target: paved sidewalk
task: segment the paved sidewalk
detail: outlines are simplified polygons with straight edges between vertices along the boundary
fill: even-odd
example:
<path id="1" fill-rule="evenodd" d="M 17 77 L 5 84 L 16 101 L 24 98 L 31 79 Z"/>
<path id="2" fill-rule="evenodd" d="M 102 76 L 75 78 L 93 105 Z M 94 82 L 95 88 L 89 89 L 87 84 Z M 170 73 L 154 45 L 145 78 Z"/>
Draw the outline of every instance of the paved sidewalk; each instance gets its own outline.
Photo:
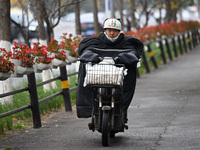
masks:
<path id="1" fill-rule="evenodd" d="M 128 121 L 129 129 L 122 133 L 117 134 L 115 139 L 111 139 L 111 144 L 107 149 L 111 149 L 150 150 L 198 150 L 200 147 L 200 71 L 200 49 L 199 47 L 185 54 L 184 54 L 153 71 L 149 74 L 144 75 L 139 78 L 137 82 L 136 92 L 128 112 L 129 123 Z M 47 121 L 42 123 L 42 128 L 37 129 L 29 128 L 31 129 L 22 130 L 19 134 L 4 140 L 0 142 L 0 148 L 12 148 L 15 150 L 64 150 L 79 149 L 81 150 L 106 149 L 101 146 L 101 134 L 97 132 L 93 132 L 88 129 L 87 125 L 90 119 L 77 119 L 75 111 L 71 112 L 61 112 L 54 115 Z"/>

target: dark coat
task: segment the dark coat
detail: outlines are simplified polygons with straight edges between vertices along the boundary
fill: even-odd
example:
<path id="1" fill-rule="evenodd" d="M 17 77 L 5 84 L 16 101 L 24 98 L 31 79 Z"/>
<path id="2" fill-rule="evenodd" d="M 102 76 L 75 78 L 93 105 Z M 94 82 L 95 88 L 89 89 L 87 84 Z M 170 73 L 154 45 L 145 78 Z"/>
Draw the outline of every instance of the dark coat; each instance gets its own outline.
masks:
<path id="1" fill-rule="evenodd" d="M 120 34 L 118 38 L 115 42 L 111 42 L 103 33 L 96 37 L 91 37 L 83 39 L 81 43 L 79 45 L 78 53 L 81 61 L 79 69 L 78 80 L 76 100 L 77 112 L 77 116 L 80 118 L 84 118 L 91 117 L 92 107 L 93 94 L 92 90 L 88 87 L 84 87 L 83 84 L 85 76 L 85 68 L 83 63 L 81 62 L 90 62 L 97 63 L 101 61 L 103 57 L 108 57 L 119 58 L 115 60 L 117 64 L 118 63 L 125 64 L 126 68 L 128 69 L 128 73 L 127 74 L 124 78 L 123 87 L 123 93 L 124 109 L 127 109 L 130 104 L 134 94 L 136 81 L 136 66 L 139 58 L 141 58 L 143 51 L 143 43 L 139 40 L 135 38 L 131 37 L 124 36 L 124 34 Z"/>

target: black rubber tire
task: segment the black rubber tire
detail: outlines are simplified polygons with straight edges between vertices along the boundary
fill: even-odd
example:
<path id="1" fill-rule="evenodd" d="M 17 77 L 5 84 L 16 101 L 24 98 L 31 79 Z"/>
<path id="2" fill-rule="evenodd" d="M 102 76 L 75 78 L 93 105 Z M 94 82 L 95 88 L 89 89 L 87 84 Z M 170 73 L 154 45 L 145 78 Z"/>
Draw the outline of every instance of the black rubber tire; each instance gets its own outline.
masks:
<path id="1" fill-rule="evenodd" d="M 102 124 L 102 145 L 104 146 L 108 146 L 110 141 L 110 111 L 103 111 Z"/>
<path id="2" fill-rule="evenodd" d="M 116 132 L 112 131 L 110 133 L 110 138 L 115 138 L 115 133 Z"/>

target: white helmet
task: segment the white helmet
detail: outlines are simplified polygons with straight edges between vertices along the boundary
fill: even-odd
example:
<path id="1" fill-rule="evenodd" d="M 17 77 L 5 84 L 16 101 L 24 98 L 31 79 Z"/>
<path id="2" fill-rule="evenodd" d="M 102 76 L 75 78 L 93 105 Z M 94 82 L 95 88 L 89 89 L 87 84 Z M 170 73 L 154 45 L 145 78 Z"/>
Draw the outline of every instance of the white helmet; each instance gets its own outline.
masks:
<path id="1" fill-rule="evenodd" d="M 121 31 L 121 24 L 119 20 L 113 18 L 111 19 L 106 19 L 104 22 L 104 27 L 102 28 L 106 29 L 109 28 L 113 29 L 117 29 L 117 30 Z"/>

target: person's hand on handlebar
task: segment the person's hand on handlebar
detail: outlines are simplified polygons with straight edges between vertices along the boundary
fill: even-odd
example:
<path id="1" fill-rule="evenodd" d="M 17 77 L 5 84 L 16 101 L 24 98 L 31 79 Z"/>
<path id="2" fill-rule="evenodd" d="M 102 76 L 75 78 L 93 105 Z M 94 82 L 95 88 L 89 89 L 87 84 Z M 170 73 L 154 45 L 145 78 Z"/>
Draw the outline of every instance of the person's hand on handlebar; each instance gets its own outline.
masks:
<path id="1" fill-rule="evenodd" d="M 79 59 L 81 62 L 85 63 L 89 62 L 94 63 L 98 63 L 102 61 L 104 59 L 98 55 L 100 54 L 98 54 L 93 52 L 88 50 L 89 51 L 87 51 L 80 56 Z"/>

